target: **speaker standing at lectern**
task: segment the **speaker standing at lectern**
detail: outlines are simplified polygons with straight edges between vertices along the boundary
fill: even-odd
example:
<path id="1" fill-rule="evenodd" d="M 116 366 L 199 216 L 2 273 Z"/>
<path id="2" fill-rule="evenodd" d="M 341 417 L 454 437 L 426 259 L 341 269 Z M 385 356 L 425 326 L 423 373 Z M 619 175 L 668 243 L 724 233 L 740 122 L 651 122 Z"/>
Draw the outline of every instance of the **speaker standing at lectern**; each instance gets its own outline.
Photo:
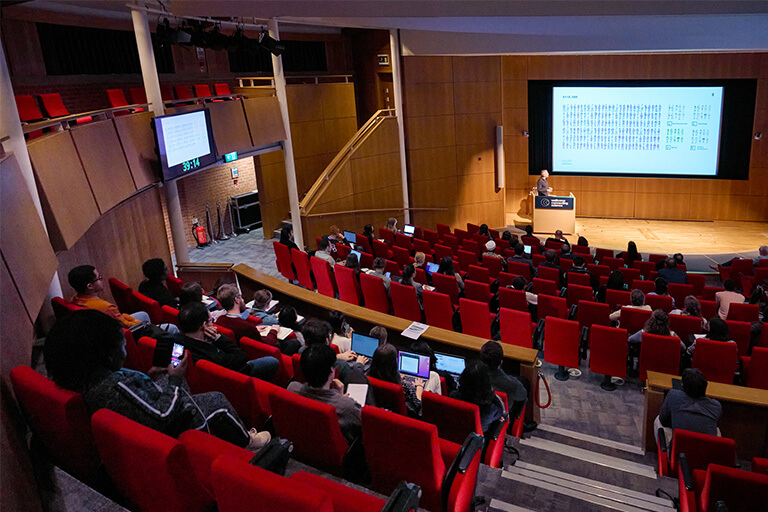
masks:
<path id="1" fill-rule="evenodd" d="M 537 183 L 537 191 L 539 196 L 549 196 L 553 189 L 550 187 L 548 185 L 547 179 L 549 175 L 548 171 L 544 168 L 541 172 L 541 176 Z"/>

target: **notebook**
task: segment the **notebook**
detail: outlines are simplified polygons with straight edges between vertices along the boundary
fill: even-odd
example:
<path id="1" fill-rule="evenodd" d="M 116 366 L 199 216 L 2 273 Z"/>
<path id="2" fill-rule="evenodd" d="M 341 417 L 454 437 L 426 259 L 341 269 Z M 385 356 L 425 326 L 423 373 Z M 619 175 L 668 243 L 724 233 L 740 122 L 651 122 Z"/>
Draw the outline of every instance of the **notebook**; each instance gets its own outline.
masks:
<path id="1" fill-rule="evenodd" d="M 344 231 L 343 233 L 346 240 L 352 244 L 356 244 L 356 233 L 351 232 L 347 231 Z"/>
<path id="2" fill-rule="evenodd" d="M 426 265 L 426 267 L 425 271 L 429 274 L 431 274 L 438 271 L 439 267 L 438 263 L 428 262 Z"/>
<path id="3" fill-rule="evenodd" d="M 351 341 L 351 350 L 359 355 L 363 355 L 370 358 L 373 357 L 373 353 L 379 345 L 379 339 L 354 332 L 353 331 Z"/>
<path id="4" fill-rule="evenodd" d="M 461 375 L 465 368 L 465 359 L 464 357 L 435 352 L 436 360 L 436 369 L 438 370 L 445 371 L 455 376 Z"/>
<path id="5" fill-rule="evenodd" d="M 413 235 L 415 232 L 415 226 L 407 224 L 406 223 L 403 229 L 403 233 L 409 235 Z"/>
<path id="6" fill-rule="evenodd" d="M 413 383 L 415 378 L 419 378 L 428 379 L 430 370 L 430 357 L 403 351 L 398 351 L 398 369 L 403 379 L 408 382 Z"/>

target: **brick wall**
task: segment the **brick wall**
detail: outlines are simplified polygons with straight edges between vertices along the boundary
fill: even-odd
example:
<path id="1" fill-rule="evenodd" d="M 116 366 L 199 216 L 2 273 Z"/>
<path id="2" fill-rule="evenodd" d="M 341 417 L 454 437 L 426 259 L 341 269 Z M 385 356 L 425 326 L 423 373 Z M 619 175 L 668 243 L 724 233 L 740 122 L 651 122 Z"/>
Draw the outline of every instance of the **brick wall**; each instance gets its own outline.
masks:
<path id="1" fill-rule="evenodd" d="M 247 157 L 193 174 L 178 181 L 178 189 L 188 246 L 193 248 L 196 244 L 191 229 L 193 217 L 197 217 L 203 227 L 207 228 L 205 213 L 206 204 L 210 205 L 214 237 L 217 231 L 216 201 L 220 202 L 222 216 L 225 220 L 225 232 L 230 230 L 229 219 L 225 216 L 227 200 L 230 196 L 252 191 L 257 189 L 256 178 L 253 157 Z M 237 167 L 239 172 L 238 183 L 235 187 L 231 174 L 231 167 Z"/>

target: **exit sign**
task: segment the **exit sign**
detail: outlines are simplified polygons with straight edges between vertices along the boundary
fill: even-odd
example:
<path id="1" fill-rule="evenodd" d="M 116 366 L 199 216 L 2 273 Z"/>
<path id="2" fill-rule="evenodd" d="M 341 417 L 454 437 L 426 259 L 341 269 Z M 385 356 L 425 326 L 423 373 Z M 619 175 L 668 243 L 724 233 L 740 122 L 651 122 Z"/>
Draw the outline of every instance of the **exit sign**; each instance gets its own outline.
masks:
<path id="1" fill-rule="evenodd" d="M 238 155 L 237 152 L 232 152 L 224 155 L 224 158 L 225 162 L 230 162 L 234 161 L 238 159 Z"/>

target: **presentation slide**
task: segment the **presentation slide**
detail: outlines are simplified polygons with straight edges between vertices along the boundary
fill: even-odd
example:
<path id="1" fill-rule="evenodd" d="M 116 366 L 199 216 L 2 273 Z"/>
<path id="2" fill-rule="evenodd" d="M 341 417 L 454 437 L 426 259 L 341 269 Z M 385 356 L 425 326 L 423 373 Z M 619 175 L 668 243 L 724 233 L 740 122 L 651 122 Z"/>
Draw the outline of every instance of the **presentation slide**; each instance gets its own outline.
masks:
<path id="1" fill-rule="evenodd" d="M 552 87 L 552 170 L 556 173 L 569 174 L 628 174 L 692 176 L 717 176 L 718 167 L 720 129 L 723 100 L 723 86 L 619 87 L 558 87 Z"/>
<path id="2" fill-rule="evenodd" d="M 167 164 L 169 168 L 188 161 L 208 155 L 211 151 L 208 135 L 205 112 L 197 111 L 178 116 L 170 116 L 157 120 L 161 123 L 165 153 L 167 158 Z"/>

